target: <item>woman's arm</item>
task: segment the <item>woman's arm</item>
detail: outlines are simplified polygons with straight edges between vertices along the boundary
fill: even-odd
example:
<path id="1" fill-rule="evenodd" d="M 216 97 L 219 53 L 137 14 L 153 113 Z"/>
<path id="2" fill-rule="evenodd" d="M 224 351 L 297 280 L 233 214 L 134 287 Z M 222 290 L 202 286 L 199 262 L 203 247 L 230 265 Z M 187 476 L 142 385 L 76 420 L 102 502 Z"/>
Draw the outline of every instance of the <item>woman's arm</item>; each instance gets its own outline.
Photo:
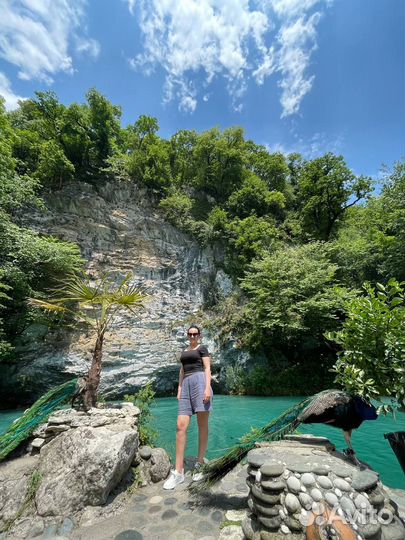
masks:
<path id="1" fill-rule="evenodd" d="M 177 398 L 180 399 L 181 390 L 181 386 L 184 378 L 184 372 L 183 365 L 182 365 L 179 372 L 179 378 L 178 389 Z"/>
<path id="2" fill-rule="evenodd" d="M 205 393 L 203 401 L 208 402 L 211 398 L 211 360 L 209 356 L 207 356 L 202 358 L 204 369 L 206 376 L 206 384 Z"/>

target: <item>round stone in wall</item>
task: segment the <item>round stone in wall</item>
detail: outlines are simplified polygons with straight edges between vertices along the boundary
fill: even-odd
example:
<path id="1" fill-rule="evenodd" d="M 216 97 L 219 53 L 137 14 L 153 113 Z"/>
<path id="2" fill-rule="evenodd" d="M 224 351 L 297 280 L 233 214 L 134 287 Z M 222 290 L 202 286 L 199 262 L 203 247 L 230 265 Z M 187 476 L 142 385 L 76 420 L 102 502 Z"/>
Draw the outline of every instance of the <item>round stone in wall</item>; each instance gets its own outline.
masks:
<path id="1" fill-rule="evenodd" d="M 299 510 L 300 510 L 301 507 L 299 499 L 295 495 L 291 493 L 287 493 L 284 503 L 286 508 L 288 512 L 292 514 Z"/>
<path id="2" fill-rule="evenodd" d="M 287 486 L 289 490 L 295 493 L 297 493 L 300 491 L 301 485 L 299 479 L 298 479 L 295 477 L 291 477 L 287 479 Z"/>
<path id="3" fill-rule="evenodd" d="M 300 493 L 298 496 L 300 502 L 303 507 L 308 510 L 310 509 L 313 501 L 312 497 L 309 494 L 305 493 Z"/>
<path id="4" fill-rule="evenodd" d="M 371 471 L 361 471 L 353 475 L 353 480 L 352 485 L 353 489 L 359 491 L 363 491 L 368 490 L 374 487 L 378 483 L 378 478 L 377 474 Z"/>
<path id="5" fill-rule="evenodd" d="M 315 478 L 313 474 L 311 473 L 304 473 L 301 478 L 301 482 L 306 486 L 311 486 L 315 484 Z"/>
<path id="6" fill-rule="evenodd" d="M 337 504 L 338 504 L 338 497 L 332 492 L 326 492 L 325 496 L 325 500 L 327 501 L 329 505 L 333 507 L 334 506 Z"/>
<path id="7" fill-rule="evenodd" d="M 328 489 L 332 488 L 332 482 L 329 478 L 328 476 L 318 476 L 317 481 L 320 486 L 325 489 Z"/>
<path id="8" fill-rule="evenodd" d="M 276 491 L 274 492 L 282 491 L 286 487 L 286 483 L 284 481 L 280 480 L 262 480 L 261 482 L 261 486 L 265 489 L 271 491 Z"/>
<path id="9" fill-rule="evenodd" d="M 322 492 L 317 488 L 313 488 L 310 492 L 310 494 L 314 501 L 319 502 L 322 498 Z"/>
<path id="10" fill-rule="evenodd" d="M 342 491 L 351 491 L 351 487 L 349 483 L 345 480 L 341 478 L 336 478 L 333 483 L 334 483 L 334 486 Z"/>
<path id="11" fill-rule="evenodd" d="M 260 468 L 262 475 L 270 477 L 277 477 L 283 474 L 284 470 L 284 466 L 282 464 L 265 462 Z"/>

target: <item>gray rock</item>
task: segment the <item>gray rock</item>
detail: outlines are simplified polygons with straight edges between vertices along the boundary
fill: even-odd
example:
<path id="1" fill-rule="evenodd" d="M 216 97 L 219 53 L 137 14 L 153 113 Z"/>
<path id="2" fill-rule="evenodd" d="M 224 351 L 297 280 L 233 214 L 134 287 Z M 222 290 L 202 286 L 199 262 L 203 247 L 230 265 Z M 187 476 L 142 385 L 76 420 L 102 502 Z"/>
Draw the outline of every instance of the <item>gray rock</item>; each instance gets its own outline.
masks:
<path id="1" fill-rule="evenodd" d="M 283 474 L 284 470 L 284 466 L 282 464 L 276 463 L 271 463 L 265 462 L 260 468 L 260 470 L 263 476 L 273 477 L 277 477 Z"/>
<path id="2" fill-rule="evenodd" d="M 46 442 L 44 438 L 36 438 L 32 440 L 30 444 L 34 448 L 40 449 L 45 443 Z"/>
<path id="3" fill-rule="evenodd" d="M 325 476 L 318 476 L 317 481 L 321 488 L 328 489 L 332 488 L 332 482 L 329 477 Z"/>
<path id="4" fill-rule="evenodd" d="M 138 433 L 133 429 L 128 429 L 126 425 L 117 423 L 109 426 L 97 428 L 80 427 L 74 430 L 70 429 L 54 439 L 41 450 L 41 459 L 39 469 L 42 479 L 35 498 L 38 514 L 42 516 L 61 516 L 74 513 L 88 505 L 97 506 L 105 503 L 108 495 L 119 482 L 130 466 L 138 444 Z"/>
<path id="5" fill-rule="evenodd" d="M 247 473 L 251 476 L 255 478 L 257 473 L 260 470 L 257 468 L 255 468 L 249 465 L 247 468 Z"/>
<path id="6" fill-rule="evenodd" d="M 267 458 L 268 461 L 268 458 L 262 454 L 255 453 L 255 450 L 251 450 L 248 454 L 247 456 L 247 460 L 249 464 L 252 468 L 259 469 L 265 462 Z"/>
<path id="7" fill-rule="evenodd" d="M 268 529 L 273 530 L 277 530 L 280 526 L 282 522 L 281 517 L 277 516 L 271 518 L 269 517 L 258 516 L 258 520 Z"/>
<path id="8" fill-rule="evenodd" d="M 381 540 L 404 540 L 405 536 L 405 530 L 403 525 L 398 521 L 400 520 L 395 520 L 394 522 L 388 525 L 382 525 L 382 535 Z"/>
<path id="9" fill-rule="evenodd" d="M 370 506 L 369 498 L 368 500 L 364 495 L 360 494 L 358 494 L 354 499 L 354 503 L 356 507 L 356 508 L 360 509 L 369 508 Z"/>
<path id="10" fill-rule="evenodd" d="M 342 496 L 340 500 L 340 504 L 345 513 L 352 517 L 355 515 L 356 509 L 354 504 L 352 501 L 348 496 L 344 495 L 345 496 Z"/>
<path id="11" fill-rule="evenodd" d="M 289 490 L 295 493 L 297 493 L 300 491 L 301 485 L 299 480 L 295 477 L 289 477 L 287 480 L 287 486 Z"/>
<path id="12" fill-rule="evenodd" d="M 66 517 L 63 521 L 59 529 L 58 533 L 62 536 L 68 536 L 75 526 L 73 521 L 68 517 Z"/>
<path id="13" fill-rule="evenodd" d="M 147 460 L 151 457 L 152 453 L 152 448 L 149 446 L 146 445 L 144 446 L 139 447 L 139 454 L 142 459 Z"/>
<path id="14" fill-rule="evenodd" d="M 343 478 L 347 477 L 351 477 L 356 470 L 352 467 L 350 467 L 346 465 L 334 462 L 331 464 L 331 468 L 336 475 Z"/>
<path id="15" fill-rule="evenodd" d="M 286 483 L 282 480 L 261 480 L 260 484 L 265 490 L 278 492 L 284 490 L 286 486 Z"/>
<path id="16" fill-rule="evenodd" d="M 341 478 L 336 478 L 333 482 L 334 486 L 342 491 L 348 492 L 346 491 L 351 491 L 351 487 L 349 483 L 345 480 Z"/>
<path id="17" fill-rule="evenodd" d="M 314 485 L 316 480 L 315 479 L 314 475 L 311 473 L 304 473 L 301 478 L 301 483 L 308 487 Z"/>
<path id="18" fill-rule="evenodd" d="M 298 496 L 298 498 L 303 508 L 304 508 L 307 510 L 309 510 L 311 508 L 313 501 L 312 497 L 309 494 L 305 493 L 300 493 Z"/>
<path id="19" fill-rule="evenodd" d="M 291 493 L 287 493 L 284 503 L 286 508 L 289 513 L 292 514 L 299 510 L 300 510 L 301 507 L 299 499 L 293 494 Z"/>
<path id="20" fill-rule="evenodd" d="M 338 498 L 334 493 L 330 492 L 326 492 L 325 495 L 325 499 L 328 503 L 332 507 L 338 504 L 339 499 Z"/>
<path id="21" fill-rule="evenodd" d="M 166 451 L 162 448 L 152 448 L 150 460 L 151 465 L 149 470 L 151 479 L 154 482 L 158 482 L 164 479 L 166 479 L 170 472 L 171 466 L 170 459 Z"/>
<path id="22" fill-rule="evenodd" d="M 265 516 L 267 517 L 271 517 L 279 515 L 279 513 L 282 507 L 278 504 L 272 505 L 268 505 L 266 504 L 262 501 L 256 499 L 252 501 L 253 503 L 253 507 L 256 514 L 260 514 Z"/>
<path id="23" fill-rule="evenodd" d="M 310 492 L 310 494 L 314 501 L 319 502 L 322 498 L 322 492 L 317 488 L 313 488 Z"/>
<path id="24" fill-rule="evenodd" d="M 255 516 L 246 516 L 242 521 L 242 528 L 243 532 L 248 540 L 260 540 L 260 532 L 259 525 L 257 521 L 254 517 Z"/>
<path id="25" fill-rule="evenodd" d="M 323 475 L 327 476 L 331 469 L 330 468 L 330 467 L 320 465 L 315 467 L 314 467 L 312 472 L 315 474 L 319 475 Z"/>
<path id="26" fill-rule="evenodd" d="M 366 540 L 378 540 L 380 537 L 381 525 L 378 523 L 374 524 L 372 523 L 368 523 L 360 528 L 360 532 Z"/>
<path id="27" fill-rule="evenodd" d="M 289 469 L 293 472 L 300 473 L 300 474 L 312 472 L 312 468 L 310 463 L 309 463 L 298 462 L 288 466 Z"/>
<path id="28" fill-rule="evenodd" d="M 288 528 L 292 531 L 297 532 L 299 532 L 303 530 L 303 526 L 300 522 L 300 521 L 290 516 L 287 516 L 285 520 L 285 523 Z"/>
<path id="29" fill-rule="evenodd" d="M 266 493 L 264 492 L 255 485 L 252 485 L 251 491 L 255 498 L 256 498 L 263 502 L 270 504 L 277 504 L 280 500 L 280 495 L 278 494 L 274 494 Z"/>
<path id="30" fill-rule="evenodd" d="M 375 508 L 380 509 L 384 506 L 384 494 L 378 489 L 374 490 L 368 494 L 370 503 L 375 507 Z"/>
<path id="31" fill-rule="evenodd" d="M 357 471 L 353 476 L 352 488 L 358 491 L 366 491 L 375 487 L 378 481 L 378 476 L 375 472 L 369 471 Z"/>
<path id="32" fill-rule="evenodd" d="M 219 540 L 244 540 L 244 534 L 242 528 L 238 526 L 234 525 L 230 525 L 222 528 L 219 535 Z"/>

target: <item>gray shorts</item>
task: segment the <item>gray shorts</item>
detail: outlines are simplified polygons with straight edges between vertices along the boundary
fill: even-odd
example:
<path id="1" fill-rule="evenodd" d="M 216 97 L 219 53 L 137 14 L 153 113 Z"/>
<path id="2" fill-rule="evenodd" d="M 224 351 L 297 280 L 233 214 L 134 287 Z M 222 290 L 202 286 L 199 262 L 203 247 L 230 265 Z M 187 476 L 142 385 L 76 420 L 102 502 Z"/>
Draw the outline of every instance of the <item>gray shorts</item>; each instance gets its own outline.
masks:
<path id="1" fill-rule="evenodd" d="M 206 373 L 201 371 L 188 376 L 183 379 L 181 389 L 181 393 L 179 401 L 179 410 L 178 415 L 187 415 L 191 416 L 197 412 L 209 412 L 212 410 L 213 392 L 211 387 L 211 398 L 209 402 L 205 403 L 203 401 L 206 384 Z"/>

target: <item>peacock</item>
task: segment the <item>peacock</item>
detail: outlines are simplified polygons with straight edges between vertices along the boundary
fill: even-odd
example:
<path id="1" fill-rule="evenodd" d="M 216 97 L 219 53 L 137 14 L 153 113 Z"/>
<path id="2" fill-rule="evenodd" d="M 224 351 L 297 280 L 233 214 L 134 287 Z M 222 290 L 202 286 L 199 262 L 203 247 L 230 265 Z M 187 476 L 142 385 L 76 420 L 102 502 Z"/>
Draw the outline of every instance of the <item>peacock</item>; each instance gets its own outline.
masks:
<path id="1" fill-rule="evenodd" d="M 208 464 L 203 466 L 203 478 L 190 484 L 188 489 L 194 494 L 208 488 L 217 482 L 236 466 L 259 441 L 277 441 L 294 432 L 300 424 L 323 423 L 343 430 L 348 449 L 346 452 L 352 461 L 359 464 L 351 443 L 352 430 L 358 428 L 364 420 L 373 420 L 377 418 L 377 413 L 375 407 L 360 396 L 356 396 L 340 390 L 329 389 L 309 397 L 289 409 L 261 429 L 253 428 L 251 432 L 243 436 L 238 444 L 233 447 L 223 456 L 212 461 Z"/>
<path id="2" fill-rule="evenodd" d="M 14 421 L 4 434 L 0 436 L 0 462 L 23 441 L 29 437 L 32 433 L 40 424 L 45 422 L 51 413 L 78 393 L 78 379 L 76 378 L 52 389 L 36 401 L 21 417 Z"/>

